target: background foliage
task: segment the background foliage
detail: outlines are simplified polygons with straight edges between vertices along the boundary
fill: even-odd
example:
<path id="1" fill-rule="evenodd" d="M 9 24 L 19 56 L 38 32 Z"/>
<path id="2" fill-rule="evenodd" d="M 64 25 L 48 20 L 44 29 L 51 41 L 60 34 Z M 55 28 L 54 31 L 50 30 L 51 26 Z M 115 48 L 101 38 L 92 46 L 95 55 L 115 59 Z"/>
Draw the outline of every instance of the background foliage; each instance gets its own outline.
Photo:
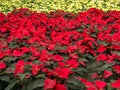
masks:
<path id="1" fill-rule="evenodd" d="M 49 12 L 47 11 L 61 9 L 63 10 L 72 12 L 83 11 L 90 8 L 90 7 L 94 7 L 99 8 L 105 11 L 112 10 L 120 10 L 120 1 L 118 0 L 0 0 L 0 11 L 6 13 L 12 11 L 14 9 L 22 7 L 24 8 L 28 8 L 34 11 L 44 11 Z"/>

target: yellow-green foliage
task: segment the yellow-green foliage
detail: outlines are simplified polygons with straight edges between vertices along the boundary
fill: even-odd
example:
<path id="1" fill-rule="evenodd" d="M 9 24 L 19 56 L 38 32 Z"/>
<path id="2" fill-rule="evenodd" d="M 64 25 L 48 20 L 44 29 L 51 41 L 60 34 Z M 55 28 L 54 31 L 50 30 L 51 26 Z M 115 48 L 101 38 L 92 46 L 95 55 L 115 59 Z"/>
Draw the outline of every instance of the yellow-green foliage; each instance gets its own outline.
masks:
<path id="1" fill-rule="evenodd" d="M 47 12 L 51 10 L 63 9 L 62 10 L 73 12 L 82 11 L 83 11 L 90 8 L 91 7 L 96 7 L 101 9 L 105 11 L 112 10 L 120 10 L 120 0 L 0 0 L 0 11 L 6 13 L 13 10 L 13 9 L 22 7 L 25 8 L 30 8 L 31 10 L 38 11 L 43 11 Z"/>

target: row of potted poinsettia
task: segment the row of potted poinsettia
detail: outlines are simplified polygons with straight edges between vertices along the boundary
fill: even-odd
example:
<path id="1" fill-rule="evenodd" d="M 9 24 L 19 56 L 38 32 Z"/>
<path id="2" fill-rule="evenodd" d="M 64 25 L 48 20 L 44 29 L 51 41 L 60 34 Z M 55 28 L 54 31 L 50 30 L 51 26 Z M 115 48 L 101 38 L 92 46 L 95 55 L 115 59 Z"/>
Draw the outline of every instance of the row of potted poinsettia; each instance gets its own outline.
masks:
<path id="1" fill-rule="evenodd" d="M 95 8 L 91 8 L 88 10 L 83 12 L 73 13 L 67 12 L 60 10 L 55 11 L 47 13 L 41 12 L 33 12 L 28 9 L 22 8 L 13 11 L 5 15 L 2 13 L 0 13 L 0 76 L 1 90 L 115 90 L 120 88 L 120 29 L 119 31 L 120 25 L 120 11 L 113 11 L 105 12 L 101 10 Z"/>

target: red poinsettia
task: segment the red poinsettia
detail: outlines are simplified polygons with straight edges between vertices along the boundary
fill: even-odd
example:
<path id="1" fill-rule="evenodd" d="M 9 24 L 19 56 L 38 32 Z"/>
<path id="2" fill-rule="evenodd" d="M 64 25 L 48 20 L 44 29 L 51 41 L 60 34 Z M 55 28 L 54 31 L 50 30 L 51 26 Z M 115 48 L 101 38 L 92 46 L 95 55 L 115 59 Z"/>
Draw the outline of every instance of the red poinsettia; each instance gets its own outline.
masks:
<path id="1" fill-rule="evenodd" d="M 66 66 L 72 68 L 76 68 L 80 65 L 79 64 L 76 59 L 68 59 L 66 62 Z"/>
<path id="2" fill-rule="evenodd" d="M 0 13 L 0 22 L 1 22 L 5 19 L 5 15 L 2 13 Z"/>
<path id="3" fill-rule="evenodd" d="M 29 48 L 25 47 L 22 47 L 20 48 L 23 53 L 28 52 L 29 52 Z"/>
<path id="4" fill-rule="evenodd" d="M 95 87 L 88 87 L 87 90 L 97 90 L 97 88 Z"/>
<path id="5" fill-rule="evenodd" d="M 44 84 L 44 90 L 47 90 L 54 89 L 56 84 L 56 80 L 51 80 L 53 79 L 46 78 Z"/>
<path id="6" fill-rule="evenodd" d="M 2 69 L 6 68 L 6 65 L 3 60 L 2 62 L 1 60 L 0 65 L 0 69 Z"/>
<path id="7" fill-rule="evenodd" d="M 96 80 L 95 83 L 95 84 L 99 89 L 103 89 L 107 84 L 106 82 L 100 80 Z"/>
<path id="8" fill-rule="evenodd" d="M 24 53 L 18 50 L 14 50 L 12 54 L 13 56 L 17 57 L 18 56 L 22 56 Z"/>
<path id="9" fill-rule="evenodd" d="M 95 73 L 91 75 L 91 78 L 97 78 L 99 76 L 97 75 L 99 74 Z"/>
<path id="10" fill-rule="evenodd" d="M 4 53 L 0 51 L 0 58 L 2 58 L 6 55 Z"/>
<path id="11" fill-rule="evenodd" d="M 67 68 L 63 68 L 58 71 L 56 71 L 58 77 L 59 76 L 60 78 L 64 78 L 67 79 L 70 73 L 70 70 Z"/>
<path id="12" fill-rule="evenodd" d="M 53 58 L 55 61 L 60 61 L 65 59 L 60 55 L 56 54 L 58 55 L 54 55 Z"/>
<path id="13" fill-rule="evenodd" d="M 37 74 L 40 69 L 38 65 L 32 64 L 32 74 L 35 75 Z"/>
<path id="14" fill-rule="evenodd" d="M 116 73 L 120 74 L 120 65 L 116 65 L 112 67 L 114 68 L 112 69 L 114 69 Z"/>
<path id="15" fill-rule="evenodd" d="M 71 72 L 72 71 L 68 68 L 61 67 L 63 68 L 58 67 L 56 68 L 55 69 L 50 71 L 48 74 L 48 76 L 52 76 L 50 75 L 56 76 L 63 79 L 68 79 L 69 76 Z"/>
<path id="16" fill-rule="evenodd" d="M 98 52 L 103 52 L 107 49 L 106 48 L 104 45 L 100 45 L 99 49 L 98 47 Z"/>
<path id="17" fill-rule="evenodd" d="M 106 78 L 110 77 L 113 73 L 111 71 L 105 70 L 103 76 L 105 78 Z"/>
<path id="18" fill-rule="evenodd" d="M 105 61 L 107 59 L 107 55 L 105 54 L 99 54 L 97 58 L 95 59 L 98 61 Z"/>
<path id="19" fill-rule="evenodd" d="M 114 88 L 120 88 L 120 79 L 115 80 L 117 81 L 112 82 L 111 86 Z"/>
<path id="20" fill-rule="evenodd" d="M 66 85 L 64 84 L 58 84 L 60 83 L 56 84 L 55 89 L 56 90 L 67 90 Z"/>
<path id="21" fill-rule="evenodd" d="M 15 70 L 15 74 L 23 73 L 25 69 L 25 64 L 24 60 L 19 60 L 16 64 Z"/>

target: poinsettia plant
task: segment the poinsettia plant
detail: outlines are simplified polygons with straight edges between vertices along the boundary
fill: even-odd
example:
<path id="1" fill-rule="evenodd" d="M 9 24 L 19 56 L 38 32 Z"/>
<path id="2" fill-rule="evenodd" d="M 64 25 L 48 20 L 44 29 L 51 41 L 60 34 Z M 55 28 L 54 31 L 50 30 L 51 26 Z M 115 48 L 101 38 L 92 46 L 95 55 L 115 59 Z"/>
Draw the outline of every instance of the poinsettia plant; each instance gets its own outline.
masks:
<path id="1" fill-rule="evenodd" d="M 41 13 L 31 11 L 25 8 L 21 8 L 13 11 L 5 15 L 0 12 L 0 90 L 113 90 L 120 89 L 120 29 L 119 31 L 120 25 L 120 11 L 115 11 L 103 12 L 103 11 L 95 8 L 91 8 L 84 12 L 78 12 L 77 14 L 63 11 L 62 10 L 52 11 L 48 13 L 40 12 Z"/>

